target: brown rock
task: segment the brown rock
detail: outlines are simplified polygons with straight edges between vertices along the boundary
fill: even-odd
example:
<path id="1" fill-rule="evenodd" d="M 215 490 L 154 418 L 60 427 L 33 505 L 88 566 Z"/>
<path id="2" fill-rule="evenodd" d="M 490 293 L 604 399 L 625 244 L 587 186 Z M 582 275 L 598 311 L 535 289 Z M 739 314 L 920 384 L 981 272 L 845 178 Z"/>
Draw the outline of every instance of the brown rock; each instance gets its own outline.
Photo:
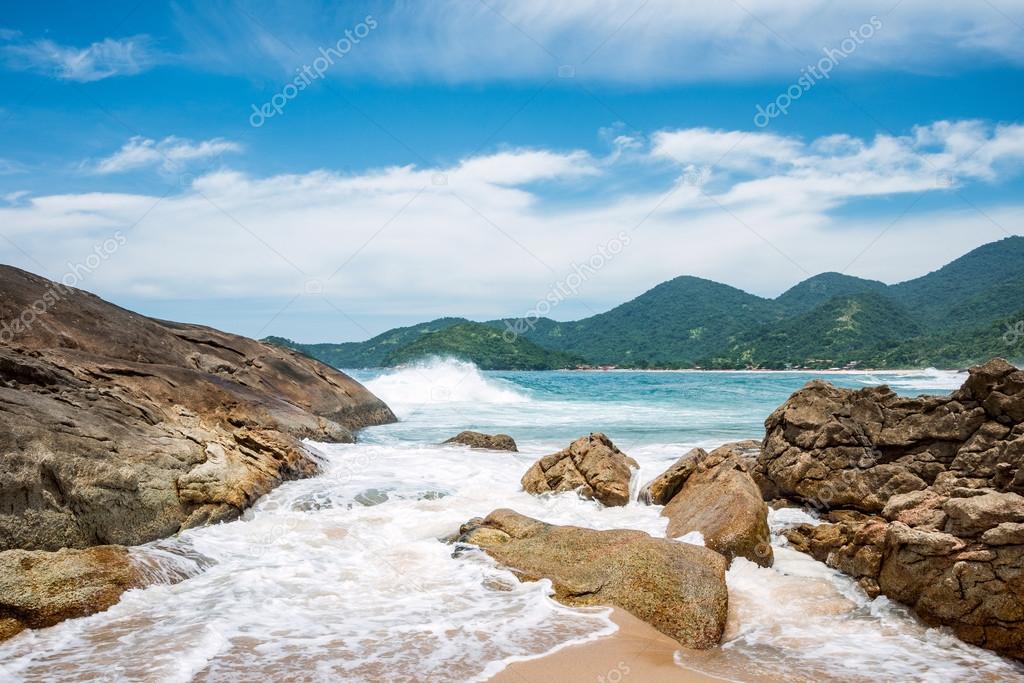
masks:
<path id="1" fill-rule="evenodd" d="M 631 530 L 600 531 L 570 526 L 555 526 L 506 510 L 496 510 L 482 520 L 476 520 L 464 527 L 461 542 L 478 546 L 499 562 L 510 567 L 524 580 L 550 579 L 559 602 L 572 606 L 611 605 L 622 608 L 688 647 L 708 648 L 719 644 L 727 617 L 728 596 L 725 580 L 726 562 L 721 556 L 707 549 L 666 539 L 653 538 L 643 532 Z"/>
<path id="2" fill-rule="evenodd" d="M 511 436 L 504 434 L 490 435 L 478 432 L 470 431 L 462 431 L 457 435 L 443 442 L 445 444 L 455 444 L 464 445 L 476 449 L 499 450 L 517 452 L 517 446 L 514 440 Z"/>
<path id="3" fill-rule="evenodd" d="M 766 421 L 767 436 L 756 469 L 764 492 L 793 498 L 829 513 L 832 524 L 799 527 L 785 534 L 793 546 L 856 578 L 869 594 L 882 594 L 911 606 L 926 623 L 949 626 L 963 640 L 1024 660 L 1024 496 L 1024 377 L 1023 373 L 999 358 L 972 370 L 963 387 L 949 396 L 903 399 L 884 387 L 859 391 L 841 390 L 822 382 L 812 382 L 796 393 Z M 861 513 L 881 513 L 883 519 Z M 845 507 L 862 512 L 833 510 Z"/>
<path id="4" fill-rule="evenodd" d="M 0 640 L 10 637 L 26 628 L 43 628 L 67 619 L 81 617 L 105 610 L 117 602 L 126 590 L 143 585 L 143 577 L 130 559 L 126 549 L 118 546 L 96 546 L 85 550 L 66 549 L 54 552 L 14 550 L 0 552 Z"/>
<path id="5" fill-rule="evenodd" d="M 300 440 L 351 441 L 353 429 L 395 420 L 387 406 L 348 376 L 294 352 L 208 328 L 151 319 L 126 311 L 94 296 L 3 265 L 0 269 L 0 320 L 8 325 L 0 337 L 0 522 L 0 550 L 16 548 L 49 550 L 107 544 L 137 545 L 198 524 L 229 519 L 283 481 L 317 473 L 317 459 Z M 22 313 L 34 306 L 38 312 L 27 325 L 21 322 Z"/>
<path id="6" fill-rule="evenodd" d="M 607 506 L 622 506 L 628 504 L 632 471 L 638 468 L 636 461 L 621 452 L 603 433 L 593 433 L 578 439 L 561 451 L 544 457 L 534 463 L 522 478 L 522 485 L 525 491 L 535 494 L 554 492 L 577 491 L 582 497 L 595 499 Z"/>
<path id="7" fill-rule="evenodd" d="M 701 461 L 706 460 L 709 456 L 708 452 L 700 448 L 695 448 L 680 458 L 664 472 L 646 484 L 640 491 L 639 499 L 647 504 L 660 505 L 667 505 L 680 490 Z"/>
<path id="8" fill-rule="evenodd" d="M 1005 522 L 1019 523 L 1024 521 L 1024 497 L 1014 493 L 1003 493 L 992 492 L 964 498 L 952 498 L 943 503 L 943 510 L 948 516 L 946 531 L 960 536 L 974 536 L 982 533 Z"/>
<path id="9" fill-rule="evenodd" d="M 769 527 L 767 521 L 768 507 L 762 500 L 759 489 L 741 462 L 732 451 L 720 449 L 713 454 L 699 453 L 686 460 L 694 463 L 689 476 L 679 482 L 679 488 L 661 514 L 669 518 L 667 536 L 676 538 L 692 531 L 700 531 L 708 547 L 724 555 L 729 562 L 737 556 L 744 557 L 762 566 L 772 566 L 773 560 Z M 678 463 L 669 469 L 676 481 L 681 479 Z"/>

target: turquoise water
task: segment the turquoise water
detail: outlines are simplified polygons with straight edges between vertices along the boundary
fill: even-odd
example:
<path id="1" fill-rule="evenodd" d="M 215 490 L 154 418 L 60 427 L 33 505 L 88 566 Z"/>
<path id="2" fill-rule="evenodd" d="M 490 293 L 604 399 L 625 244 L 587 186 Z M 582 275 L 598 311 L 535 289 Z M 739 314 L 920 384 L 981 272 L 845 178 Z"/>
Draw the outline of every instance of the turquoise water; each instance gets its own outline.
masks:
<path id="1" fill-rule="evenodd" d="M 643 446 L 656 444 L 715 445 L 726 441 L 762 437 L 764 419 L 794 392 L 813 378 L 824 378 L 839 386 L 858 388 L 886 383 L 902 394 L 946 393 L 962 384 L 965 374 L 930 370 L 911 372 L 865 373 L 743 372 L 578 372 L 481 372 L 471 365 L 449 360 L 395 370 L 347 370 L 390 404 L 403 420 L 400 424 L 368 431 L 365 438 L 421 441 L 442 440 L 463 429 L 507 432 L 523 443 L 542 447 L 565 443 L 589 431 L 603 431 L 618 442 Z"/>

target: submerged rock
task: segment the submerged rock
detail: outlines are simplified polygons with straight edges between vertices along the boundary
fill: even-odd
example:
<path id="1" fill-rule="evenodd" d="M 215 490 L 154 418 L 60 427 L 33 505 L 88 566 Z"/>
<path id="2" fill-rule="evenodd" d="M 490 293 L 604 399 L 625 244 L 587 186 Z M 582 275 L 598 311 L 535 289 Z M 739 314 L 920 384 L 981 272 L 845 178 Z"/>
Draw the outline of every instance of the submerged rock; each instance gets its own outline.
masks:
<path id="1" fill-rule="evenodd" d="M 709 453 L 700 448 L 692 450 L 644 488 L 641 497 L 652 503 L 665 505 L 662 515 L 669 518 L 667 536 L 676 538 L 697 530 L 703 535 L 706 546 L 722 554 L 730 562 L 736 557 L 744 557 L 762 566 L 771 566 L 774 560 L 767 517 L 768 508 L 762 499 L 757 485 L 748 473 L 743 453 L 728 445 Z"/>
<path id="2" fill-rule="evenodd" d="M 230 519 L 281 482 L 317 473 L 317 458 L 300 440 L 353 441 L 352 429 L 395 420 L 387 406 L 351 378 L 312 359 L 287 350 L 204 327 L 154 320 L 119 308 L 96 297 L 10 267 L 0 266 L 0 319 L 8 324 L 0 338 L 0 411 L 4 416 L 0 439 L 0 550 L 19 548 L 49 550 L 107 544 L 137 545 L 201 524 Z M 46 309 L 26 323 L 21 315 L 35 304 Z"/>
<path id="3" fill-rule="evenodd" d="M 726 562 L 719 554 L 698 546 L 652 537 L 640 531 L 628 530 L 601 531 L 570 526 L 551 525 L 506 509 L 493 511 L 487 518 L 472 520 L 461 528 L 460 542 L 480 547 L 498 562 L 509 567 L 523 580 L 549 579 L 560 602 L 571 606 L 610 605 L 624 609 L 687 647 L 708 648 L 719 644 L 724 629 L 728 608 L 728 596 L 725 580 Z"/>
<path id="4" fill-rule="evenodd" d="M 799 527 L 786 533 L 793 546 L 856 578 L 869 595 L 882 594 L 909 605 L 929 624 L 949 626 L 963 640 L 1024 660 L 1024 463 L 1024 373 L 998 358 L 972 370 L 962 388 L 945 397 L 900 398 L 885 387 L 852 391 L 813 381 L 795 394 L 766 421 L 767 437 L 757 468 L 764 478 L 764 494 L 792 497 L 820 510 L 831 510 L 828 524 Z"/>
<path id="5" fill-rule="evenodd" d="M 54 552 L 14 550 L 0 552 L 0 641 L 8 638 L 27 628 L 41 628 L 51 626 L 66 619 L 87 616 L 107 609 L 118 601 L 126 590 L 144 585 L 143 575 L 130 559 L 127 549 L 119 546 L 97 546 L 84 550 L 66 549 Z"/>
<path id="6" fill-rule="evenodd" d="M 475 449 L 498 450 L 517 452 L 517 446 L 514 440 L 510 435 L 502 434 L 490 435 L 473 431 L 462 431 L 457 435 L 443 442 L 445 444 L 458 444 L 467 446 Z"/>
<path id="7" fill-rule="evenodd" d="M 633 471 L 639 467 L 636 461 L 623 453 L 603 433 L 592 433 L 578 439 L 561 451 L 541 458 L 523 475 L 522 484 L 525 491 L 535 494 L 554 492 L 578 491 L 584 498 L 595 499 L 607 506 L 622 506 L 628 503 L 630 496 L 630 484 Z"/>

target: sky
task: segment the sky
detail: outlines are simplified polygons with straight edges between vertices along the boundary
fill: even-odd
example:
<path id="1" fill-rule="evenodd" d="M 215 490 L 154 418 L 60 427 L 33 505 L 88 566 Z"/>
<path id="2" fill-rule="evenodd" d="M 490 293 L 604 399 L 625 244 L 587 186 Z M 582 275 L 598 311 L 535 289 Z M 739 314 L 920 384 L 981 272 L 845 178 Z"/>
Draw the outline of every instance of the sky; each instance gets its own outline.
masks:
<path id="1" fill-rule="evenodd" d="M 279 335 L 305 342 L 362 340 L 392 327 L 452 314 L 482 320 L 543 312 L 558 320 L 576 319 L 607 310 L 674 276 L 694 274 L 771 298 L 813 274 L 835 271 L 892 283 L 918 277 L 980 245 L 1024 232 L 1024 0 L 925 1 L 661 0 L 449 0 L 382 2 L 0 2 L 0 262 L 71 283 L 145 315 L 209 325 L 254 337 Z"/>

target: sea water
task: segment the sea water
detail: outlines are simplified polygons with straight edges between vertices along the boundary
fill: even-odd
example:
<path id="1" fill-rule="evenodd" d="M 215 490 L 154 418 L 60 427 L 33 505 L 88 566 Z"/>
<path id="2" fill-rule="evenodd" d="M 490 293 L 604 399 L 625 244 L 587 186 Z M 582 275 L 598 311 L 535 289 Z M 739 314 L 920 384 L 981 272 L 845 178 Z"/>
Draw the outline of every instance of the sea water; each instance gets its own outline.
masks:
<path id="1" fill-rule="evenodd" d="M 454 556 L 444 539 L 468 520 L 504 506 L 550 522 L 601 529 L 631 528 L 664 537 L 667 524 L 658 507 L 636 503 L 609 509 L 571 493 L 537 498 L 520 491 L 520 477 L 534 460 L 591 431 L 603 431 L 640 464 L 633 491 L 691 448 L 762 436 L 764 417 L 813 376 L 852 388 L 887 383 L 903 394 L 945 393 L 963 382 L 962 374 L 932 371 L 895 373 L 485 372 L 459 361 L 437 360 L 399 369 L 352 372 L 396 411 L 400 423 L 363 430 L 356 445 L 310 444 L 323 464 L 321 476 L 280 486 L 234 522 L 193 530 L 131 551 L 157 584 L 129 592 L 109 611 L 18 636 L 0 645 L 0 680 L 60 681 L 483 681 L 510 663 L 615 632 L 607 609 L 571 609 L 552 601 L 549 582 L 522 583 L 479 551 Z M 766 569 L 740 559 L 729 570 L 730 618 L 723 647 L 704 654 L 679 651 L 678 664 L 738 680 L 835 681 L 898 681 L 1011 680 L 1023 675 L 1017 665 L 921 624 L 904 608 L 881 597 L 870 601 L 850 579 L 785 546 L 785 538 L 775 535 L 775 567 Z M 477 451 L 439 443 L 463 429 L 510 433 L 519 443 L 520 453 Z M 772 530 L 815 519 L 797 510 L 778 510 L 771 514 Z"/>

